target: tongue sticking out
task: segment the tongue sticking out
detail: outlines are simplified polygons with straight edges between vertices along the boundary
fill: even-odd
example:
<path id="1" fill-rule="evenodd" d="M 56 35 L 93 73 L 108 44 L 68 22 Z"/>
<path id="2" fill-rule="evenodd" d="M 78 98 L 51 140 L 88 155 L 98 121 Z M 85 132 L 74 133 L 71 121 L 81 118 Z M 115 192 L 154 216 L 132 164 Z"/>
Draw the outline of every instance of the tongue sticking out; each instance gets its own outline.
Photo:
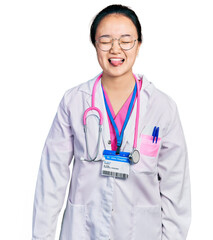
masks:
<path id="1" fill-rule="evenodd" d="M 123 62 L 123 60 L 112 60 L 111 58 L 110 63 L 114 66 L 118 66 L 122 64 Z"/>

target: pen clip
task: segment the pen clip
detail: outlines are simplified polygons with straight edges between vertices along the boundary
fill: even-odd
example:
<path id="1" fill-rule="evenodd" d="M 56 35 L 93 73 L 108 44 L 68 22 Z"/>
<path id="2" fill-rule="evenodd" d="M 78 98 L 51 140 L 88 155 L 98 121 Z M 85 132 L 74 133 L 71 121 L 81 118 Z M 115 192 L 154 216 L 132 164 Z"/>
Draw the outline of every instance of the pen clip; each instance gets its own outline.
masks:
<path id="1" fill-rule="evenodd" d="M 157 143 L 159 132 L 159 128 L 158 126 L 155 132 L 156 142 L 154 143 Z"/>
<path id="2" fill-rule="evenodd" d="M 155 126 L 152 133 L 153 140 L 153 144 L 155 139 L 156 126 Z"/>
<path id="3" fill-rule="evenodd" d="M 152 142 L 154 143 L 154 140 L 156 144 L 158 139 L 159 133 L 159 127 L 157 127 L 155 126 L 153 130 L 152 136 L 153 138 Z"/>

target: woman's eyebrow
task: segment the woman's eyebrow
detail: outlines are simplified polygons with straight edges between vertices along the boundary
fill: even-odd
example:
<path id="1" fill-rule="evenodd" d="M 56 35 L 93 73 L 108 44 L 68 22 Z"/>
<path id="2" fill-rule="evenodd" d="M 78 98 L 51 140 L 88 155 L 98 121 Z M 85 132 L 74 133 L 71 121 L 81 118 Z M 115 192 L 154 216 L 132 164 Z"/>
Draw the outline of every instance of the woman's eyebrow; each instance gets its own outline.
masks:
<path id="1" fill-rule="evenodd" d="M 127 35 L 127 37 L 132 35 L 128 34 L 123 34 L 119 37 L 126 37 Z M 110 35 L 104 34 L 106 35 L 102 35 L 99 37 L 113 37 Z"/>
<path id="2" fill-rule="evenodd" d="M 112 37 L 109 35 L 102 35 L 99 37 Z"/>
<path id="3" fill-rule="evenodd" d="M 121 36 L 121 37 L 132 36 L 129 34 L 124 34 L 122 35 Z"/>

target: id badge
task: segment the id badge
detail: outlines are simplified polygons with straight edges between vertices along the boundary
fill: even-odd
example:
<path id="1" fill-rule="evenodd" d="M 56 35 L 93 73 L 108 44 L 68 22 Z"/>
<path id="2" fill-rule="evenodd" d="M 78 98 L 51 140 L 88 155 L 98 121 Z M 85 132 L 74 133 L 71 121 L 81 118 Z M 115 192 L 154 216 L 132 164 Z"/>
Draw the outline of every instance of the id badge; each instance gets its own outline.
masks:
<path id="1" fill-rule="evenodd" d="M 102 169 L 101 174 L 104 176 L 117 177 L 115 178 L 127 179 L 129 174 L 129 168 L 130 164 L 129 155 L 131 153 L 127 152 L 121 152 L 117 156 L 116 151 L 106 150 L 104 150 L 103 153 L 104 159 L 102 165 Z"/>

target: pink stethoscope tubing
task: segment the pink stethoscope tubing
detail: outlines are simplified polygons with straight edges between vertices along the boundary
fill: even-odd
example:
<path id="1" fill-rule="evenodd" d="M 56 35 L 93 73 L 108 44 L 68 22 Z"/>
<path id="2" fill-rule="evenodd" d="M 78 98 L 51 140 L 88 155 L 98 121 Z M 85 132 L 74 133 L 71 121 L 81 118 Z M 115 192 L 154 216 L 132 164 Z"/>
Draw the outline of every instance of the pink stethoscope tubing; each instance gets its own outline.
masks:
<path id="1" fill-rule="evenodd" d="M 103 116 L 101 111 L 99 108 L 95 107 L 95 96 L 97 85 L 103 74 L 102 72 L 97 78 L 95 82 L 93 87 L 92 98 L 92 106 L 85 110 L 83 117 L 83 122 L 85 129 L 86 127 L 86 121 L 87 115 L 89 111 L 94 110 L 98 112 L 100 118 L 99 125 L 102 126 L 103 124 Z M 135 74 L 133 74 L 137 85 L 137 110 L 136 114 L 135 129 L 134 138 L 133 149 L 136 149 L 137 147 L 138 128 L 139 123 L 140 105 L 140 93 L 138 80 Z M 97 155 L 97 153 L 96 156 L 93 160 L 98 156 Z M 91 161 L 93 161 L 92 160 L 90 157 Z M 86 130 L 85 133 L 86 135 Z M 85 138 L 87 139 L 87 137 Z M 87 140 L 85 141 L 87 142 Z M 87 143 L 85 144 L 87 145 Z"/>
<path id="2" fill-rule="evenodd" d="M 87 109 L 86 110 L 84 113 L 83 118 L 83 122 L 84 126 L 86 125 L 86 121 L 87 113 L 92 110 L 94 110 L 98 112 L 100 119 L 100 123 L 98 124 L 102 125 L 103 123 L 103 116 L 101 112 L 101 110 L 96 107 L 95 106 L 95 96 L 97 85 L 103 74 L 99 74 L 101 75 L 97 77 L 99 78 L 97 78 L 93 87 L 92 98 L 92 106 Z"/>

